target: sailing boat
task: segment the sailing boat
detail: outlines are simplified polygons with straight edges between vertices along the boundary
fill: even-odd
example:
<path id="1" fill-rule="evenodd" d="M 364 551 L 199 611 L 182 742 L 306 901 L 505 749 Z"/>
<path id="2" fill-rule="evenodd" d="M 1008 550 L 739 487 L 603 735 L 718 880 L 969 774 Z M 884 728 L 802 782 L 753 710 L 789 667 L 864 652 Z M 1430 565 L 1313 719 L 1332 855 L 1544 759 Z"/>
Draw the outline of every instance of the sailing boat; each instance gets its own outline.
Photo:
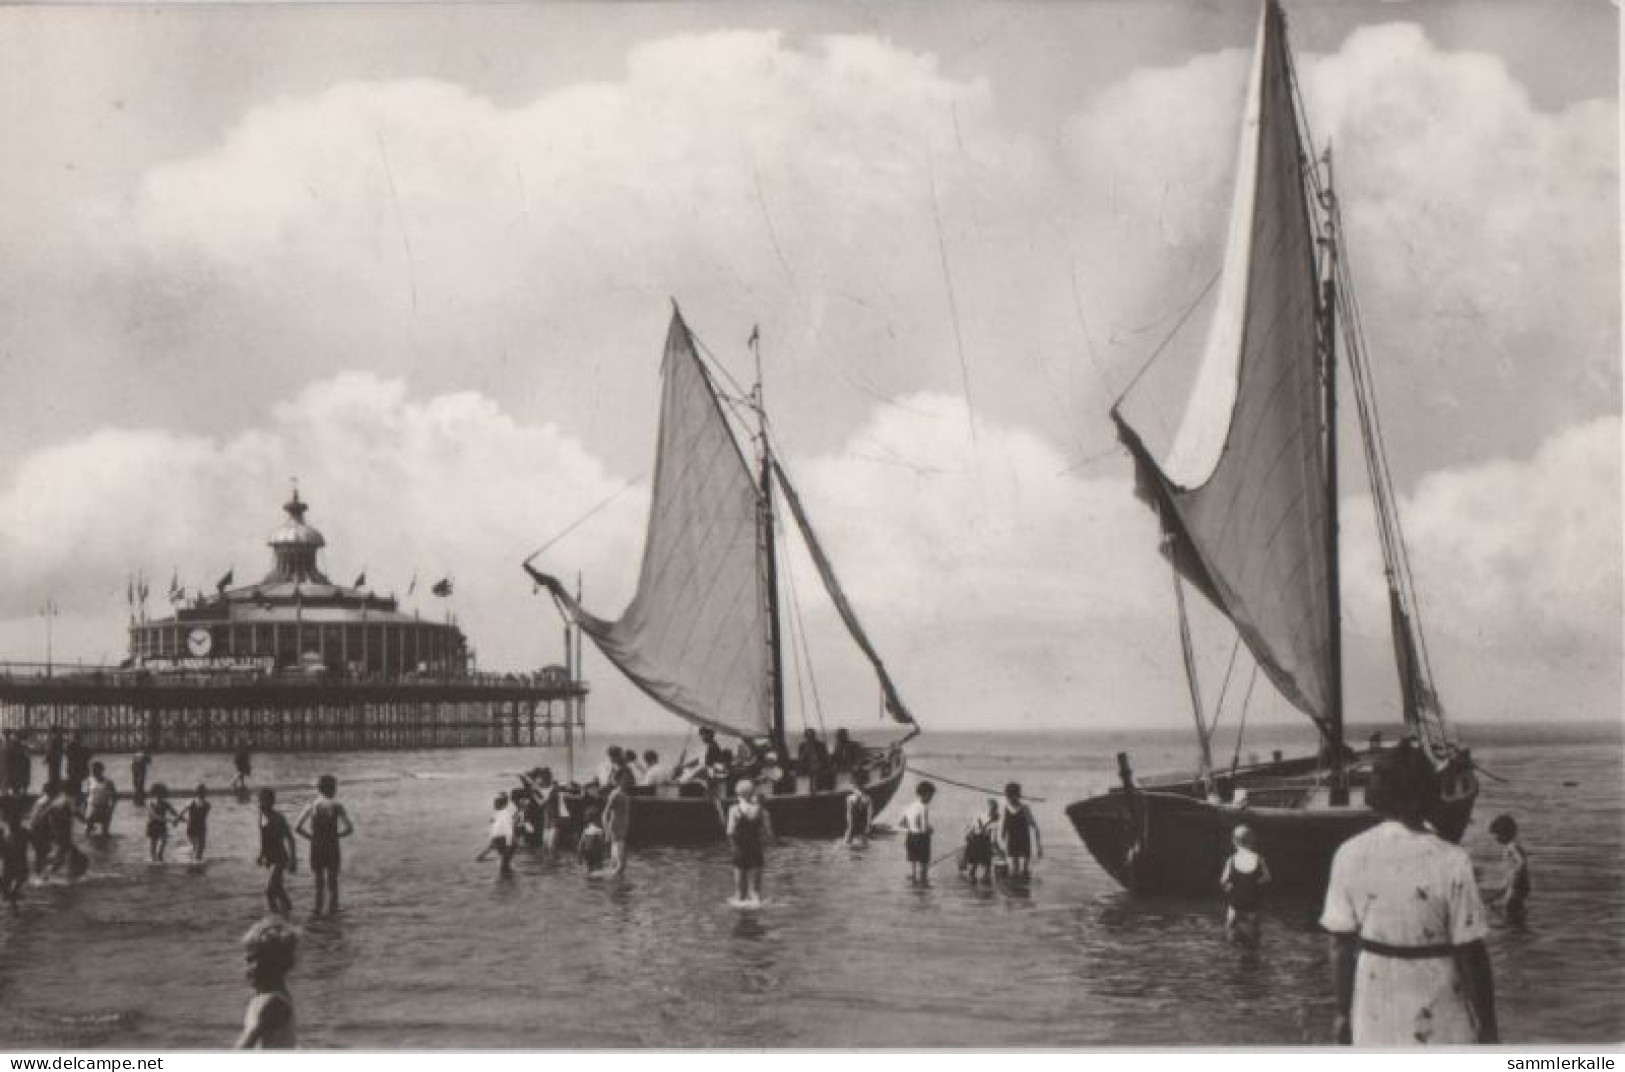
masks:
<path id="1" fill-rule="evenodd" d="M 1469 754 L 1449 734 L 1432 682 L 1353 293 L 1328 150 L 1318 166 L 1306 148 L 1310 141 L 1279 5 L 1266 0 L 1258 32 L 1227 248 L 1215 313 L 1189 404 L 1166 457 L 1155 458 L 1118 401 L 1110 413 L 1135 466 L 1137 491 L 1161 521 L 1163 553 L 1172 565 L 1182 647 L 1199 742 L 1199 771 L 1165 778 L 1136 779 L 1127 754 L 1118 754 L 1118 788 L 1068 806 L 1067 815 L 1098 862 L 1124 886 L 1144 892 L 1213 892 L 1236 825 L 1249 825 L 1280 889 L 1314 893 L 1323 890 L 1337 845 L 1379 821 L 1362 800 L 1379 744 L 1357 753 L 1345 745 L 1338 540 L 1337 368 L 1340 351 L 1349 366 L 1385 568 L 1407 746 L 1423 747 L 1440 774 L 1441 800 L 1431 821 L 1439 835 L 1459 841 L 1479 791 Z M 1188 584 L 1223 614 L 1277 693 L 1316 724 L 1323 743 L 1317 755 L 1216 769 L 1210 748 L 1213 725 L 1203 711 L 1184 593 Z"/>
<path id="2" fill-rule="evenodd" d="M 748 400 L 758 419 L 759 462 L 754 472 L 724 414 L 724 398 L 699 354 L 693 337 L 675 304 L 663 358 L 663 390 L 649 521 L 637 592 L 618 620 L 605 620 L 586 611 L 558 580 L 524 563 L 532 578 L 549 589 L 565 614 L 631 682 L 679 719 L 723 735 L 765 743 L 787 761 L 774 488 L 781 490 L 820 579 L 849 634 L 876 672 L 883 709 L 898 724 L 914 727 L 913 719 L 840 586 L 784 467 L 772 452 L 759 385 Z M 700 843 L 721 840 L 733 788 L 730 777 L 634 790 L 629 837 L 633 844 Z M 837 837 L 845 830 L 849 772 L 833 778 L 785 777 L 761 795 L 780 836 Z M 898 789 L 907 763 L 901 746 L 919 731 L 882 748 L 867 750 L 861 765 L 868 772 L 872 815 L 878 815 Z"/>

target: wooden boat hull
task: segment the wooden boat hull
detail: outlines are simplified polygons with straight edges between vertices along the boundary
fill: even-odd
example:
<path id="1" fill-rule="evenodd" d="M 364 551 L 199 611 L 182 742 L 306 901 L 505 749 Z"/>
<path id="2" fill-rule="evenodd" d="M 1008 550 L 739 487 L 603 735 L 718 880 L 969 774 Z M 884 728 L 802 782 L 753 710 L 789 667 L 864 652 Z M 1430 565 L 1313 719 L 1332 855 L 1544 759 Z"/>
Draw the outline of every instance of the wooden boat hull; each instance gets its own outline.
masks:
<path id="1" fill-rule="evenodd" d="M 1252 767 L 1221 781 L 1221 791 L 1230 801 L 1207 800 L 1193 781 L 1152 783 L 1129 790 L 1119 788 L 1069 805 L 1065 813 L 1096 860 L 1118 882 L 1132 891 L 1150 894 L 1217 895 L 1220 872 L 1232 850 L 1232 832 L 1237 825 L 1247 825 L 1255 835 L 1257 849 L 1269 864 L 1275 892 L 1313 897 L 1323 896 L 1334 854 L 1343 842 L 1382 820 L 1363 804 L 1363 775 L 1356 778 L 1347 804 L 1334 806 L 1326 799 L 1286 802 L 1280 781 L 1300 778 L 1316 764 L 1313 758 Z M 1451 774 L 1449 797 L 1433 820 L 1436 830 L 1451 841 L 1459 841 L 1470 819 L 1478 789 L 1469 764 Z M 1248 799 L 1236 804 L 1234 790 L 1248 789 Z"/>
<path id="2" fill-rule="evenodd" d="M 656 794 L 640 789 L 633 792 L 628 841 L 631 846 L 712 844 L 725 840 L 725 818 L 733 797 L 714 794 L 688 796 Z M 804 779 L 798 779 L 798 792 L 764 793 L 760 797 L 770 814 L 776 836 L 827 840 L 843 836 L 846 826 L 846 802 L 851 784 L 842 779 L 834 789 L 811 790 Z M 906 759 L 900 749 L 879 766 L 871 768 L 871 779 L 866 788 L 873 803 L 872 814 L 877 818 L 895 795 L 906 772 Z M 565 793 L 565 802 L 576 824 L 585 808 L 580 793 Z"/>

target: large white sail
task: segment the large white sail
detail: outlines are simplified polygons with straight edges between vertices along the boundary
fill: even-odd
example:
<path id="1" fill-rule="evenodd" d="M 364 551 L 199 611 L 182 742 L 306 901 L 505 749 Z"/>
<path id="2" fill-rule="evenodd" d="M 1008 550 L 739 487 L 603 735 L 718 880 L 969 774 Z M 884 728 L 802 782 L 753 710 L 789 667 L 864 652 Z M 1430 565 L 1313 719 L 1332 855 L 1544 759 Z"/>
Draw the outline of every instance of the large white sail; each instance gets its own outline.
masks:
<path id="1" fill-rule="evenodd" d="M 1154 458 L 1119 409 L 1112 414 L 1134 457 L 1141 490 L 1159 512 L 1176 568 L 1228 616 L 1276 687 L 1288 700 L 1322 725 L 1335 719 L 1333 573 L 1327 535 L 1333 518 L 1326 445 L 1326 397 L 1319 339 L 1317 252 L 1302 171 L 1308 164 L 1296 119 L 1281 11 L 1272 1 L 1265 6 L 1249 98 L 1224 282 L 1193 399 L 1167 461 Z"/>
<path id="2" fill-rule="evenodd" d="M 759 537 L 761 523 L 759 489 L 720 408 L 717 396 L 679 312 L 674 311 L 665 348 L 663 394 L 647 537 L 637 593 L 618 620 L 597 619 L 578 605 L 554 578 L 531 571 L 563 601 L 581 627 L 611 662 L 653 699 L 689 722 L 741 736 L 764 736 L 772 730 L 768 611 Z"/>

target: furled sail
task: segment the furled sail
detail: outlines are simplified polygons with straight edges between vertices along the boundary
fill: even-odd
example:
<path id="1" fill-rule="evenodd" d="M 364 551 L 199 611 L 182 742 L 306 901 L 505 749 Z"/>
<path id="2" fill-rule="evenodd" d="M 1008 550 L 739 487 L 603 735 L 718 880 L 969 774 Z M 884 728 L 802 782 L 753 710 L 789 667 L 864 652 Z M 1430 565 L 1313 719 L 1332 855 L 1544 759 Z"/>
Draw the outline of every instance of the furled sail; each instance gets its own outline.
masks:
<path id="1" fill-rule="evenodd" d="M 607 622 L 582 609 L 556 579 L 526 567 L 538 581 L 548 586 L 605 656 L 641 689 L 672 712 L 693 723 L 740 736 L 765 736 L 772 728 L 767 606 L 760 552 L 759 489 L 724 417 L 714 388 L 679 312 L 673 312 L 663 363 L 664 386 L 646 544 L 636 594 L 619 619 Z"/>
<path id="2" fill-rule="evenodd" d="M 1251 80 L 1223 282 L 1190 403 L 1166 460 L 1158 463 L 1118 407 L 1112 411 L 1121 437 L 1133 455 L 1141 494 L 1154 504 L 1169 538 L 1169 553 L 1179 571 L 1227 615 L 1281 694 L 1325 728 L 1335 719 L 1333 581 L 1327 534 L 1334 515 L 1327 470 L 1323 368 L 1319 350 L 1316 251 L 1302 175 L 1305 160 L 1294 109 L 1282 14 L 1273 2 L 1266 4 Z"/>
<path id="3" fill-rule="evenodd" d="M 779 461 L 774 458 L 773 469 L 825 589 L 852 638 L 870 662 L 877 676 L 882 692 L 886 711 L 897 722 L 913 726 L 916 722 L 905 705 L 880 656 L 861 625 L 835 574 L 834 569 L 817 538 L 797 493 Z"/>

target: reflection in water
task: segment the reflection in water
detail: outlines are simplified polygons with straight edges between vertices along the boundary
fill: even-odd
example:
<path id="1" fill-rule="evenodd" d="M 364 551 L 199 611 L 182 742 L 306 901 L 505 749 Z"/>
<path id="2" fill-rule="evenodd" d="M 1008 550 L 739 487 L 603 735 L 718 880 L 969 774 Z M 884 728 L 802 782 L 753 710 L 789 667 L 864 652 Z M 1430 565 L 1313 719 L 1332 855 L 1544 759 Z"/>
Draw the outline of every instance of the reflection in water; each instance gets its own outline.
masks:
<path id="1" fill-rule="evenodd" d="M 482 752 L 346 757 L 265 756 L 264 778 L 304 784 L 318 767 L 333 770 L 359 831 L 346 845 L 343 912 L 335 919 L 308 920 L 312 892 L 304 869 L 290 881 L 304 938 L 292 985 L 304 1044 L 355 1047 L 1014 1045 L 1326 1042 L 1332 1013 L 1326 948 L 1309 902 L 1267 902 L 1257 949 L 1226 943 L 1219 901 L 1130 897 L 1094 866 L 1060 812 L 1088 784 L 1109 783 L 1115 744 L 1087 735 L 1005 738 L 944 735 L 919 757 L 922 765 L 967 781 L 999 786 L 1017 772 L 1040 806 L 1046 850 L 1029 893 L 963 884 L 948 861 L 936 867 L 932 889 L 910 889 L 899 839 L 882 836 L 862 850 L 825 842 L 782 842 L 770 848 L 762 909 L 731 908 L 732 875 L 726 846 L 635 851 L 623 879 L 586 880 L 574 861 L 521 852 L 509 881 L 471 859 L 482 845 L 490 794 L 517 765 L 561 764 L 556 756 Z M 212 817 L 209 865 L 148 867 L 135 813 L 121 807 L 112 839 L 88 845 L 91 873 L 75 886 L 30 887 L 17 919 L 0 912 L 0 1039 L 21 1047 L 222 1046 L 234 1039 L 247 995 L 238 940 L 262 907 L 253 809 L 222 796 Z M 1537 882 L 1529 929 L 1491 934 L 1505 1038 L 1526 1042 L 1617 1038 L 1623 1029 L 1615 984 L 1625 963 L 1625 884 L 1619 747 L 1562 738 L 1505 745 L 1474 731 L 1474 751 L 1512 784 L 1488 784 L 1469 843 L 1488 877 L 1496 851 L 1480 830 L 1496 811 L 1512 810 L 1526 829 Z M 985 797 L 945 790 L 934 809 L 941 852 L 949 849 Z M 160 757 L 163 778 L 184 785 L 209 769 L 209 758 Z M 1166 760 L 1147 747 L 1140 765 L 1151 771 L 1189 759 L 1170 744 Z M 384 779 L 404 767 L 437 777 Z"/>

